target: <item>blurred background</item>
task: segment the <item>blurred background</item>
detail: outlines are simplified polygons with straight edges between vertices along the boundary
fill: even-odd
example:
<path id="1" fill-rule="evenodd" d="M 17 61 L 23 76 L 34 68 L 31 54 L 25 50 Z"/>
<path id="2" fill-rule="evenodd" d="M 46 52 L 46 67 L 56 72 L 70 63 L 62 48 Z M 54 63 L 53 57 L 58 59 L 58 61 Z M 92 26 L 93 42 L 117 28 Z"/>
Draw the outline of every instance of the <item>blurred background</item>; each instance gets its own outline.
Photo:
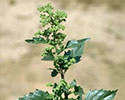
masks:
<path id="1" fill-rule="evenodd" d="M 15 99 L 36 89 L 36 88 L 50 91 L 50 88 L 46 88 L 46 83 L 58 81 L 59 77 L 53 78 L 50 77 L 50 73 L 46 68 L 53 67 L 52 62 L 45 62 L 40 60 L 41 57 L 40 54 L 46 45 L 31 45 L 26 43 L 24 39 L 32 38 L 34 32 L 37 32 L 41 27 L 39 21 L 39 14 L 37 8 L 49 2 L 51 2 L 56 9 L 62 10 L 68 13 L 68 18 L 66 24 L 65 22 L 66 28 L 65 32 L 67 36 L 66 42 L 69 39 L 79 39 L 87 37 L 90 37 L 91 39 L 86 45 L 82 60 L 82 61 L 77 64 L 73 65 L 66 75 L 66 79 L 69 83 L 74 79 L 76 79 L 78 84 L 82 86 L 86 93 L 90 89 L 102 89 L 100 88 L 109 89 L 119 89 L 117 96 L 114 100 L 124 100 L 125 96 L 124 92 L 125 88 L 125 0 L 0 0 L 0 100 L 17 100 Z"/>

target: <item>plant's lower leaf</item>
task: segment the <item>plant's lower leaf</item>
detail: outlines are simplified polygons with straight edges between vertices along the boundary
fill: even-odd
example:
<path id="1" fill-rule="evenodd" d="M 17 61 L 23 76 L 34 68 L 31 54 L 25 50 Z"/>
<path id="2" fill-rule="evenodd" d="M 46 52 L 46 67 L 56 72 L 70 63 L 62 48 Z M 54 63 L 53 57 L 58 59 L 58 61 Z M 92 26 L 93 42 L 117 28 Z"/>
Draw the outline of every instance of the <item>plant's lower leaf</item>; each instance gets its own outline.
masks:
<path id="1" fill-rule="evenodd" d="M 112 91 L 110 90 L 106 91 L 108 90 L 104 90 L 102 89 L 100 90 L 93 90 L 88 92 L 86 96 L 85 100 L 112 100 L 116 94 L 117 90 Z"/>
<path id="2" fill-rule="evenodd" d="M 47 43 L 45 39 L 41 37 L 34 37 L 31 39 L 24 40 L 28 43 L 34 44 L 38 44 L 43 43 L 43 44 Z"/>
<path id="3" fill-rule="evenodd" d="M 48 92 L 46 92 L 36 89 L 36 91 L 32 92 L 27 95 L 26 95 L 21 98 L 16 99 L 18 100 L 50 100 L 50 96 Z"/>

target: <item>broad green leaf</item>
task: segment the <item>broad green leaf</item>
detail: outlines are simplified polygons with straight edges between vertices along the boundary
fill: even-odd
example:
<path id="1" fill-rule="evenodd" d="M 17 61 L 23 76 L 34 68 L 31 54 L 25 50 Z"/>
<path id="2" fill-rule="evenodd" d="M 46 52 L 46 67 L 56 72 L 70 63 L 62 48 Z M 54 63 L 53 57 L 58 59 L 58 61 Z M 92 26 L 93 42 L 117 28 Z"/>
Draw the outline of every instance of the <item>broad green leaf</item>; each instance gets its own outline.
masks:
<path id="1" fill-rule="evenodd" d="M 28 43 L 34 44 L 38 44 L 43 43 L 43 44 L 47 43 L 45 39 L 41 37 L 34 37 L 31 39 L 24 40 Z"/>
<path id="2" fill-rule="evenodd" d="M 65 48 L 67 48 L 65 49 L 71 48 L 71 50 L 69 50 L 66 52 L 65 52 L 64 56 L 70 58 L 68 59 L 73 58 L 77 59 L 76 60 L 76 63 L 79 62 L 84 50 L 83 51 L 85 44 L 85 42 L 89 40 L 91 38 L 83 38 L 85 39 L 77 40 L 72 40 L 68 41 Z"/>
<path id="3" fill-rule="evenodd" d="M 65 48 L 73 48 L 78 47 L 82 45 L 84 45 L 85 42 L 91 39 L 89 38 L 83 38 L 85 39 L 75 40 L 69 40 L 67 43 Z"/>
<path id="4" fill-rule="evenodd" d="M 36 91 L 32 92 L 29 93 L 29 94 L 17 99 L 18 100 L 51 100 L 49 99 L 50 97 L 50 96 L 48 92 L 46 92 L 36 89 Z"/>
<path id="5" fill-rule="evenodd" d="M 116 94 L 117 90 L 112 90 L 114 91 L 108 90 L 109 91 L 101 89 L 99 90 L 93 90 L 88 92 L 86 96 L 85 100 L 112 100 Z"/>
<path id="6" fill-rule="evenodd" d="M 48 54 L 45 55 L 41 60 L 49 61 L 53 61 L 54 60 L 54 56 L 48 53 Z"/>

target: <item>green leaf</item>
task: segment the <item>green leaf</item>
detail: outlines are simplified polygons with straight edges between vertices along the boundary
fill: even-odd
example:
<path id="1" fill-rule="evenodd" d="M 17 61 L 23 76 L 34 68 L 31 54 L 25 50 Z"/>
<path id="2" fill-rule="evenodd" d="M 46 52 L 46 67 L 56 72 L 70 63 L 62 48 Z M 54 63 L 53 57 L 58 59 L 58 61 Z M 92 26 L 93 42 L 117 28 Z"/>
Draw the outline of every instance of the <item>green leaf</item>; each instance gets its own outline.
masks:
<path id="1" fill-rule="evenodd" d="M 18 100 L 51 100 L 49 99 L 50 97 L 50 96 L 48 92 L 46 92 L 36 89 L 36 91 L 32 92 L 29 93 L 29 94 L 17 99 Z"/>
<path id="2" fill-rule="evenodd" d="M 77 95 L 77 99 L 75 100 L 82 100 L 82 96 L 84 93 L 83 89 L 79 86 L 74 86 L 74 93 L 73 91 L 74 95 Z"/>
<path id="3" fill-rule="evenodd" d="M 54 56 L 48 53 L 40 60 L 51 61 L 55 60 L 54 59 Z"/>
<path id="4" fill-rule="evenodd" d="M 49 3 L 48 4 L 39 8 L 38 9 L 39 12 L 47 13 L 53 9 L 52 5 Z"/>
<path id="5" fill-rule="evenodd" d="M 79 62 L 81 57 L 82 56 L 77 56 L 73 57 L 72 54 L 73 50 L 68 50 L 68 51 L 64 53 L 64 58 L 68 60 L 71 60 L 69 59 L 73 58 L 77 61 L 75 63 Z"/>
<path id="6" fill-rule="evenodd" d="M 39 31 L 34 33 L 34 36 L 38 36 L 43 34 L 42 33 L 39 29 Z"/>
<path id="7" fill-rule="evenodd" d="M 51 75 L 53 77 L 57 76 L 58 72 L 55 68 L 50 68 L 47 70 L 52 70 Z"/>
<path id="8" fill-rule="evenodd" d="M 84 45 L 85 47 L 85 42 L 89 40 L 91 38 L 83 38 L 85 39 L 77 40 L 72 40 L 68 41 L 65 48 L 67 48 L 65 49 L 71 48 L 71 50 L 69 50 L 66 52 L 65 52 L 64 56 L 69 58 L 70 59 L 71 58 L 75 58 L 77 64 L 77 62 L 79 62 L 81 57 L 83 53 Z"/>
<path id="9" fill-rule="evenodd" d="M 53 87 L 54 84 L 53 83 L 49 83 L 48 82 L 47 87 Z"/>
<path id="10" fill-rule="evenodd" d="M 43 44 L 47 43 L 45 39 L 41 37 L 34 37 L 31 39 L 24 40 L 28 43 L 34 44 L 38 44 L 43 43 Z"/>
<path id="11" fill-rule="evenodd" d="M 67 18 L 67 14 L 65 12 L 61 11 L 58 11 L 58 9 L 55 13 L 56 17 L 63 18 Z"/>
<path id="12" fill-rule="evenodd" d="M 83 38 L 85 39 L 75 40 L 69 40 L 67 43 L 66 48 L 73 48 L 83 44 L 85 42 L 91 38 Z"/>
<path id="13" fill-rule="evenodd" d="M 74 94 L 77 95 L 83 95 L 84 93 L 83 89 L 79 86 L 75 86 L 74 89 Z"/>
<path id="14" fill-rule="evenodd" d="M 70 84 L 70 86 L 71 88 L 75 86 L 76 86 L 76 80 L 73 80 Z"/>
<path id="15" fill-rule="evenodd" d="M 93 90 L 88 92 L 86 96 L 85 100 L 112 100 L 116 94 L 117 90 L 112 90 L 114 91 L 108 90 L 109 91 L 101 89 L 99 90 Z"/>
<path id="16" fill-rule="evenodd" d="M 52 73 L 51 71 L 51 76 L 53 77 L 57 76 L 58 72 L 56 69 L 53 69 Z"/>

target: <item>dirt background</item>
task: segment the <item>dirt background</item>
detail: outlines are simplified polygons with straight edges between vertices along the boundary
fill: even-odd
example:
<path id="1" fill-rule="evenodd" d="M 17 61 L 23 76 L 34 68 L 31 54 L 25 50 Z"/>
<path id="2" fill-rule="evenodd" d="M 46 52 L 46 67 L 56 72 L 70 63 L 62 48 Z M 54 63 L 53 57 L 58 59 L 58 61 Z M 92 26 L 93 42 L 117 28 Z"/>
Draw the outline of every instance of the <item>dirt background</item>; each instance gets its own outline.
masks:
<path id="1" fill-rule="evenodd" d="M 115 100 L 124 100 L 125 98 L 124 89 L 125 91 L 125 0 L 49 0 L 0 0 L 0 100 L 15 100 L 19 97 L 31 91 L 34 91 L 36 88 L 44 90 L 50 90 L 50 88 L 46 88 L 46 83 L 51 82 L 57 81 L 59 79 L 59 75 L 57 78 L 50 78 L 50 72 L 46 69 L 53 66 L 51 62 L 44 62 L 40 60 L 40 54 L 45 46 L 43 45 L 30 45 L 25 42 L 25 39 L 32 37 L 34 32 L 35 32 L 41 27 L 39 23 L 39 14 L 37 8 L 41 6 L 50 2 L 54 5 L 56 9 L 62 10 L 68 13 L 68 18 L 67 20 L 65 34 L 66 32 L 67 36 L 66 42 L 69 39 L 79 39 L 89 37 L 92 39 L 86 45 L 84 54 L 81 62 L 77 64 L 73 65 L 66 75 L 66 80 L 69 82 L 76 78 L 78 83 L 83 87 L 86 92 L 90 89 L 102 89 L 100 88 L 109 89 L 119 89 L 118 93 Z"/>

